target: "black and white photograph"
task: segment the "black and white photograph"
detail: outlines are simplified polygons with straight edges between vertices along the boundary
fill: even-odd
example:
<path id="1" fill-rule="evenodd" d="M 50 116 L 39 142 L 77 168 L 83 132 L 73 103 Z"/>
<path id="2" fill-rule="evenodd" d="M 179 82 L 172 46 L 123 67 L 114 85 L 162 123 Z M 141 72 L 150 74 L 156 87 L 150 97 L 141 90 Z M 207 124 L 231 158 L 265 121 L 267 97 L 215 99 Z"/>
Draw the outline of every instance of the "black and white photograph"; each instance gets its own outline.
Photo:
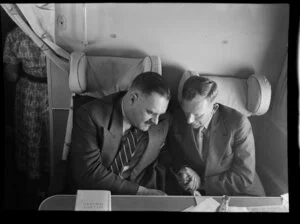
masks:
<path id="1" fill-rule="evenodd" d="M 53 211 L 133 211 L 213 213 L 290 213 L 290 166 L 299 169 L 300 135 L 296 127 L 296 144 L 288 144 L 288 107 L 287 100 L 288 80 L 299 86 L 300 61 L 295 52 L 300 52 L 299 17 L 296 18 L 296 27 L 291 25 L 292 5 L 287 3 L 122 3 L 17 3 L 1 4 L 2 64 L 4 95 L 4 175 L 4 210 Z M 290 67 L 291 61 L 297 66 L 293 71 Z M 298 105 L 298 91 L 295 96 Z"/>

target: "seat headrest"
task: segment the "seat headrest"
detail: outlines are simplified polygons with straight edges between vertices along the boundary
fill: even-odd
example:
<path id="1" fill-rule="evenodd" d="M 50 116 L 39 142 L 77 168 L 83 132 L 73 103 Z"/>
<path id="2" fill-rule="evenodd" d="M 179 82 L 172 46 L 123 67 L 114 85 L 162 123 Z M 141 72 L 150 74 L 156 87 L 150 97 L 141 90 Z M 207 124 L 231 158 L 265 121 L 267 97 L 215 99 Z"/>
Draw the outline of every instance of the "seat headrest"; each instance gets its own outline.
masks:
<path id="1" fill-rule="evenodd" d="M 216 98 L 216 102 L 230 107 L 238 111 L 247 116 L 256 115 L 261 115 L 267 112 L 270 104 L 271 96 L 271 86 L 267 79 L 263 76 L 254 74 L 247 79 L 221 76 L 213 75 L 202 75 L 197 72 L 193 71 L 185 71 L 180 81 L 178 89 L 178 99 L 180 103 L 182 96 L 182 89 L 185 82 L 188 78 L 194 75 L 206 77 L 216 82 L 218 87 L 218 94 Z"/>
<path id="2" fill-rule="evenodd" d="M 72 52 L 70 56 L 70 63 L 69 82 L 69 87 L 72 93 L 81 93 L 85 91 L 87 87 L 87 80 L 85 76 L 87 68 L 87 60 L 86 55 L 82 52 Z"/>
<path id="3" fill-rule="evenodd" d="M 253 74 L 247 79 L 248 89 L 248 98 L 247 107 L 249 111 L 256 115 L 261 115 L 267 112 L 269 108 L 271 100 L 271 86 L 265 76 Z"/>
<path id="4" fill-rule="evenodd" d="M 128 89 L 131 83 L 136 76 L 144 72 L 151 71 L 155 72 L 161 75 L 162 72 L 161 67 L 161 59 L 157 56 L 148 56 L 144 58 L 131 58 L 119 57 L 97 56 L 87 56 L 82 52 L 73 52 L 71 55 L 70 71 L 69 80 L 69 85 L 71 92 L 94 97 L 99 98 L 109 94 Z"/>

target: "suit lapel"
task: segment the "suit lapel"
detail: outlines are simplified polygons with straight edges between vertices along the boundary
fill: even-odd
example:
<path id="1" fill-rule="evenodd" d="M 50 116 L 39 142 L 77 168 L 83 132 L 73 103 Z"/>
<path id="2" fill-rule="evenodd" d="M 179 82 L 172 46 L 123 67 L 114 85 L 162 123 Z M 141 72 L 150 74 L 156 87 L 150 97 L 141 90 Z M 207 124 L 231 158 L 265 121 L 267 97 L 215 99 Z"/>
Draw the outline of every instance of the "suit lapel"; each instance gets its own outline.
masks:
<path id="1" fill-rule="evenodd" d="M 112 104 L 108 111 L 106 121 L 107 121 L 106 126 L 105 124 L 106 128 L 104 131 L 103 147 L 102 148 L 103 165 L 107 167 L 113 160 L 117 152 L 122 135 L 123 121 L 123 119 L 121 109 L 121 101 L 122 97 L 121 97 L 113 104 Z"/>
<path id="2" fill-rule="evenodd" d="M 180 131 L 180 133 L 174 133 L 175 136 L 182 148 L 183 149 L 185 150 L 185 154 L 189 157 L 190 160 L 195 161 L 192 163 L 197 164 L 200 159 L 198 148 L 196 141 L 194 137 L 193 129 L 191 125 L 189 125 L 186 123 L 187 124 L 180 126 L 182 127 Z"/>
<path id="3" fill-rule="evenodd" d="M 200 159 L 200 157 L 196 140 L 194 137 L 193 129 L 191 125 L 189 125 L 186 121 L 184 113 L 182 109 L 180 108 L 176 113 L 174 117 L 179 118 L 181 118 L 178 120 L 174 122 L 176 122 L 176 127 L 174 131 L 174 135 L 177 140 L 178 144 L 180 144 L 182 149 L 185 151 L 185 155 L 189 158 L 186 159 L 193 161 L 193 164 L 198 164 Z"/>
<path id="4" fill-rule="evenodd" d="M 131 180 L 135 180 L 137 176 L 141 173 L 141 171 L 157 158 L 160 152 L 162 145 L 160 144 L 164 143 L 165 137 L 166 139 L 167 132 L 166 128 L 168 128 L 168 119 L 164 119 L 166 120 L 159 121 L 161 122 L 157 125 L 151 127 L 148 132 L 149 136 L 149 141 L 144 153 L 141 159 L 137 165 L 132 171 L 131 176 Z"/>
<path id="5" fill-rule="evenodd" d="M 214 116 L 211 122 L 213 123 L 211 123 L 210 140 L 205 146 L 205 147 L 209 147 L 208 148 L 204 150 L 208 150 L 207 160 L 206 163 L 205 176 L 208 176 L 212 174 L 214 170 L 217 170 L 216 166 L 219 166 L 221 160 L 226 150 L 226 145 L 227 145 L 226 141 L 227 139 L 228 138 L 224 137 L 228 135 L 225 124 L 224 120 L 221 116 L 219 110 L 218 110 Z"/>

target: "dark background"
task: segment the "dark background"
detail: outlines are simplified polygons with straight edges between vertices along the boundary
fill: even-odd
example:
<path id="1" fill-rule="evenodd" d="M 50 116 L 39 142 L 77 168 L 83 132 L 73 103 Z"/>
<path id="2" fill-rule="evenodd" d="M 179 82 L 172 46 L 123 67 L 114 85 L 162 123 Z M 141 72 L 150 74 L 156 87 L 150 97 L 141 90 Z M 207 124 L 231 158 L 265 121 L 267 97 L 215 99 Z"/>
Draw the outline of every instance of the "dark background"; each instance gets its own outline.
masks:
<path id="1" fill-rule="evenodd" d="M 16 192 L 18 192 L 17 188 L 19 188 L 17 182 L 18 178 L 15 172 L 14 159 L 14 110 L 15 88 L 15 83 L 8 82 L 5 78 L 4 75 L 3 50 L 7 33 L 13 29 L 17 25 L 10 18 L 2 7 L 0 7 L 1 21 L 1 42 L 2 40 L 1 49 L 2 71 L 2 93 L 4 97 L 4 129 L 5 133 L 4 138 L 4 151 L 4 179 L 4 208 L 9 209 L 14 209 L 21 208 L 21 202 L 20 198 Z"/>

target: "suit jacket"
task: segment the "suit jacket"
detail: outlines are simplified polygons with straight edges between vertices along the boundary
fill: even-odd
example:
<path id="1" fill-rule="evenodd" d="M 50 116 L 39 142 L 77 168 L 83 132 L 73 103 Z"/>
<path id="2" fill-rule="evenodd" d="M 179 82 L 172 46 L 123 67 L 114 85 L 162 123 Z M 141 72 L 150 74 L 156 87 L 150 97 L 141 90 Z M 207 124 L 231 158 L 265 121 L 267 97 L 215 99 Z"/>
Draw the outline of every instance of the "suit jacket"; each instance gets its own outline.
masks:
<path id="1" fill-rule="evenodd" d="M 218 110 L 214 115 L 208 128 L 210 135 L 203 146 L 208 153 L 206 161 L 204 165 L 204 172 L 200 175 L 203 170 L 199 163 L 199 155 L 197 150 L 197 146 L 192 134 L 192 127 L 188 125 L 183 111 L 180 107 L 174 114 L 172 125 L 168 137 L 168 149 L 172 157 L 172 164 L 176 171 L 182 166 L 187 165 L 193 169 L 201 176 L 204 183 L 203 187 L 207 195 L 257 195 L 261 196 L 265 195 L 263 187 L 255 170 L 255 150 L 254 139 L 251 125 L 248 118 L 235 110 L 220 104 Z"/>
<path id="2" fill-rule="evenodd" d="M 149 130 L 149 141 L 144 153 L 140 160 L 131 173 L 130 180 L 121 179 L 120 177 L 107 169 L 113 161 L 118 149 L 122 134 L 122 125 L 123 120 L 120 105 L 121 97 L 125 95 L 125 92 L 119 92 L 87 103 L 80 107 L 75 113 L 72 134 L 72 143 L 70 152 L 68 158 L 69 188 L 72 192 L 78 189 L 96 189 L 109 190 L 114 194 L 136 194 L 138 187 L 138 182 L 142 179 L 146 169 L 149 165 L 155 161 L 160 152 L 161 147 L 164 143 L 168 131 L 169 123 L 169 116 L 166 114 L 161 116 L 158 125 L 152 126 Z"/>

